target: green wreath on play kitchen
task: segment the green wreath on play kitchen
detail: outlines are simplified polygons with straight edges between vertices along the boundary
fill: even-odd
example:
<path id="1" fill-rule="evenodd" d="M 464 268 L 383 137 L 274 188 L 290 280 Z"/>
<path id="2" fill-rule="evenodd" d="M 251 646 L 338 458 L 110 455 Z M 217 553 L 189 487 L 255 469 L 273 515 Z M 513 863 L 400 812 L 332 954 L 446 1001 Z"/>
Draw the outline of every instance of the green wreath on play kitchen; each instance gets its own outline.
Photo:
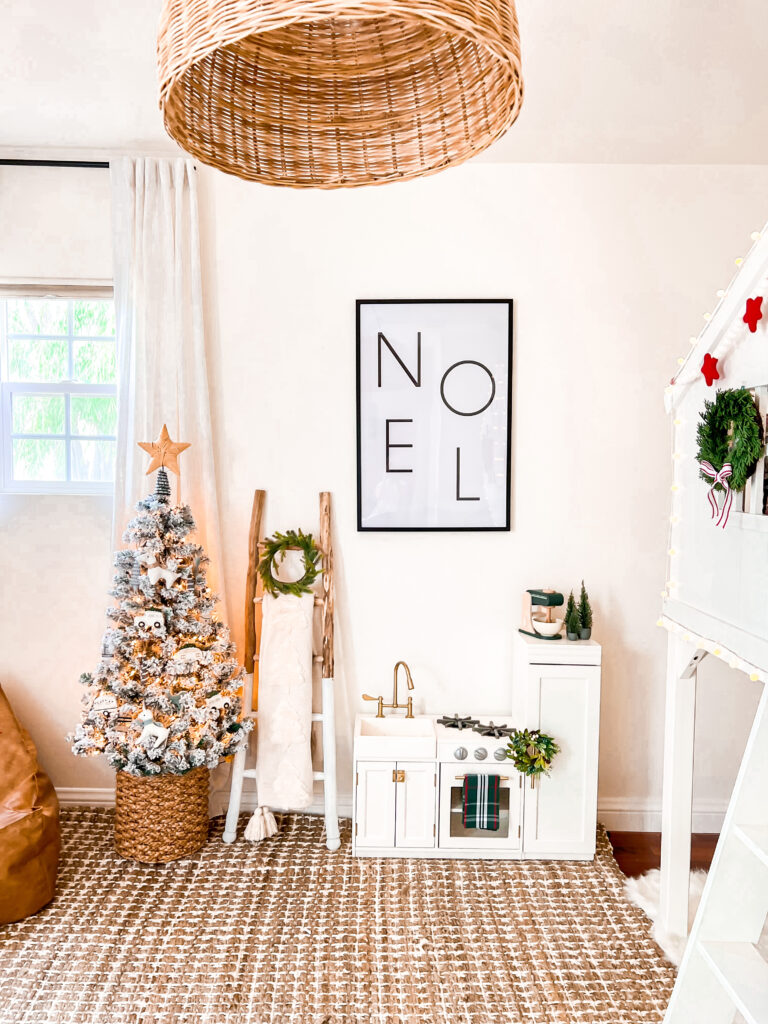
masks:
<path id="1" fill-rule="evenodd" d="M 697 458 L 701 478 L 710 485 L 708 499 L 713 520 L 724 528 L 728 520 L 734 492 L 742 491 L 764 451 L 762 423 L 753 395 L 747 388 L 721 390 L 712 401 L 705 401 L 697 431 Z M 718 503 L 718 492 L 724 492 L 722 509 Z"/>
<path id="2" fill-rule="evenodd" d="M 560 748 L 552 737 L 535 729 L 530 731 L 526 730 L 514 730 L 510 736 L 507 749 L 507 758 L 512 760 L 517 771 L 526 776 L 534 777 L 544 774 L 549 774 L 554 757 L 560 752 Z"/>
<path id="3" fill-rule="evenodd" d="M 297 596 L 310 592 L 311 585 L 317 578 L 321 571 L 318 564 L 321 558 L 321 554 L 315 543 L 311 534 L 304 534 L 301 530 L 295 531 L 291 530 L 285 533 L 275 532 L 274 536 L 266 539 L 263 544 L 263 556 L 258 566 L 258 571 L 263 583 L 264 591 L 271 595 L 290 594 Z M 273 574 L 274 559 L 280 555 L 280 562 L 289 549 L 301 550 L 303 554 L 304 574 L 298 581 L 286 582 L 277 579 Z"/>

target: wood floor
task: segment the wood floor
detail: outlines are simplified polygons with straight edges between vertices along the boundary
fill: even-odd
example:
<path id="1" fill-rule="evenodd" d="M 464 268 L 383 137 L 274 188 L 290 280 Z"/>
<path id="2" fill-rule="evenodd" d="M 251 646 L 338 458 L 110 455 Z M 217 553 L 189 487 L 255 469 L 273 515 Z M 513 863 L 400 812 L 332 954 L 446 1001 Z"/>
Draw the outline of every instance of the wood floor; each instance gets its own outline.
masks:
<path id="1" fill-rule="evenodd" d="M 651 869 L 660 867 L 661 834 L 657 832 L 640 832 L 610 831 L 609 835 L 616 859 L 624 874 L 631 877 L 640 875 Z M 717 834 L 698 833 L 692 835 L 692 844 L 691 867 L 708 869 L 710 865 L 718 838 Z"/>

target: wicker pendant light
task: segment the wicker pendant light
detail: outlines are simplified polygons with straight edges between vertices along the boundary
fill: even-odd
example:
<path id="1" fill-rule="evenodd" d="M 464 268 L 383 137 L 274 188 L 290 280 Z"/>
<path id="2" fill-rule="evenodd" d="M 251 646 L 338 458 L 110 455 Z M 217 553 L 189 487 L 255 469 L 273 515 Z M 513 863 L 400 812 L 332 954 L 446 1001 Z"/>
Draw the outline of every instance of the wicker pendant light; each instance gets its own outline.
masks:
<path id="1" fill-rule="evenodd" d="M 158 43 L 160 103 L 168 133 L 189 153 L 202 162 L 247 179 L 287 186 L 333 188 L 382 183 L 430 174 L 472 157 L 504 133 L 517 117 L 523 97 L 519 40 L 514 0 L 212 0 L 165 0 Z"/>

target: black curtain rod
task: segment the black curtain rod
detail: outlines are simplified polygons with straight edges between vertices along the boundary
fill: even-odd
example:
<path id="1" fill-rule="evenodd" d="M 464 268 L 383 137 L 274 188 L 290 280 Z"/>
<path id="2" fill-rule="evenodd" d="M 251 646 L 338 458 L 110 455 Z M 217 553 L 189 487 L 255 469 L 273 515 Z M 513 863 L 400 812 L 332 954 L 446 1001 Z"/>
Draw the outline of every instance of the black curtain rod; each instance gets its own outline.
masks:
<path id="1" fill-rule="evenodd" d="M 0 158 L 0 166 L 56 167 L 109 169 L 109 161 L 86 161 L 64 160 L 32 159 L 14 159 Z"/>

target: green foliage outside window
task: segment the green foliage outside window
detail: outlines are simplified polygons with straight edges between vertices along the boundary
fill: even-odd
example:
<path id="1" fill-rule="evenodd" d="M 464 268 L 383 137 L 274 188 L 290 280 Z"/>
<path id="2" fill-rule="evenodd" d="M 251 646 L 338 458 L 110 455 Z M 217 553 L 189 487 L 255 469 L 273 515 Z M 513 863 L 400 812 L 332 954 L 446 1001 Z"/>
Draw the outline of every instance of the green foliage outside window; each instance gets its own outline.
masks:
<path id="1" fill-rule="evenodd" d="M 62 384 L 62 393 L 14 392 L 11 411 L 12 434 L 36 434 L 44 437 L 14 437 L 11 443 L 14 480 L 61 481 L 67 479 L 67 443 L 69 447 L 70 479 L 77 481 L 110 481 L 113 477 L 115 441 L 95 438 L 115 438 L 117 418 L 115 394 L 72 393 L 69 397 L 69 431 L 67 427 L 67 394 L 70 381 L 78 384 L 115 385 L 117 377 L 114 306 L 111 300 L 19 298 L 5 301 L 8 377 L 10 383 L 41 384 Z"/>

